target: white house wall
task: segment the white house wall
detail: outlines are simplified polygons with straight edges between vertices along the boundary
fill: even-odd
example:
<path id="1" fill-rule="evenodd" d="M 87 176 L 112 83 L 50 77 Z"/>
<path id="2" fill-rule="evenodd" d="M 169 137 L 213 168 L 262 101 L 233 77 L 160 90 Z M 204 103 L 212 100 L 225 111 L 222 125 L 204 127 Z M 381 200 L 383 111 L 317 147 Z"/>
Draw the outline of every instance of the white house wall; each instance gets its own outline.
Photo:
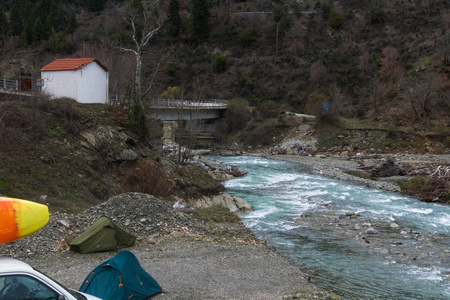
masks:
<path id="1" fill-rule="evenodd" d="M 77 101 L 83 103 L 107 103 L 108 99 L 108 73 L 96 63 L 93 62 L 82 68 L 77 71 L 77 75 L 78 89 L 77 94 L 78 96 Z"/>
<path id="2" fill-rule="evenodd" d="M 77 89 L 76 70 L 71 70 L 69 71 L 45 71 L 41 72 L 41 76 L 44 82 L 43 89 L 44 92 L 49 95 L 53 98 L 60 98 L 65 97 L 77 100 Z"/>

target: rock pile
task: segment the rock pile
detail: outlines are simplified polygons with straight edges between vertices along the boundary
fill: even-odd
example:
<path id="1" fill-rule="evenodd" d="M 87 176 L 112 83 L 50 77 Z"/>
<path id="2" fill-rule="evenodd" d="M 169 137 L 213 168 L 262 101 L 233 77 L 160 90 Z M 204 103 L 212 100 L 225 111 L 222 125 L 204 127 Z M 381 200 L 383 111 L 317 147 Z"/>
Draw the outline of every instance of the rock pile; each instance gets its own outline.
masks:
<path id="1" fill-rule="evenodd" d="M 30 236 L 17 241 L 0 246 L 0 254 L 21 259 L 27 258 L 47 256 L 59 251 L 67 249 L 69 242 L 83 232 L 96 220 L 102 216 L 107 216 L 120 226 L 139 237 L 163 235 L 179 232 L 185 235 L 202 235 L 207 231 L 206 226 L 172 207 L 168 204 L 148 194 L 134 193 L 126 193 L 111 198 L 107 201 L 97 206 L 93 207 L 78 215 L 55 212 L 50 214 L 50 219 L 48 224 L 38 232 Z"/>

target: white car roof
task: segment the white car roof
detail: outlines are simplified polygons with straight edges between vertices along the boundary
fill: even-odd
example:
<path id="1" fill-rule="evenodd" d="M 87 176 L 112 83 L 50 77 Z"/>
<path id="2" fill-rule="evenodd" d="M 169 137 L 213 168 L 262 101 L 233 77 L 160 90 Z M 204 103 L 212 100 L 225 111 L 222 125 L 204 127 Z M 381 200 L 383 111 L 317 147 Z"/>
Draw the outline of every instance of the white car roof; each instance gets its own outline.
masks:
<path id="1" fill-rule="evenodd" d="M 16 271 L 32 271 L 33 269 L 32 267 L 24 262 L 12 258 L 0 256 L 0 272 Z"/>

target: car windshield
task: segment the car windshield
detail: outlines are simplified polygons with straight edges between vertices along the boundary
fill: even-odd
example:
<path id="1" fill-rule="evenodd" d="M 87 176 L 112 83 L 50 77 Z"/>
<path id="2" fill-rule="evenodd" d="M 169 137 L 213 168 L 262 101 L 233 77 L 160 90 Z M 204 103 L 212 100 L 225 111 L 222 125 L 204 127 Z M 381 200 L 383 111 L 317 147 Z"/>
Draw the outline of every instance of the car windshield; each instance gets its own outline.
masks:
<path id="1" fill-rule="evenodd" d="M 36 269 L 33 269 L 36 271 L 42 274 L 46 277 L 50 279 L 56 283 L 62 288 L 72 295 L 78 300 L 87 300 L 87 298 L 79 292 L 72 289 L 67 288 L 67 287 L 56 280 L 50 276 Z"/>

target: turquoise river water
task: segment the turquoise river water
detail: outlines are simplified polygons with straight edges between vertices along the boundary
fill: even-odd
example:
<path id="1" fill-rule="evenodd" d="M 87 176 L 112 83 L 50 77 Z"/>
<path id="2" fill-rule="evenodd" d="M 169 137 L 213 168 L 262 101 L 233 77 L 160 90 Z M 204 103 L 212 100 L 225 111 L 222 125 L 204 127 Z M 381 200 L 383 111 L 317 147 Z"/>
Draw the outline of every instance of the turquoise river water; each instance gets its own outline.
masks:
<path id="1" fill-rule="evenodd" d="M 314 284 L 319 287 L 333 292 L 345 299 L 450 299 L 450 266 L 437 261 L 428 267 L 417 264 L 403 264 L 387 260 L 382 257 L 368 255 L 353 249 L 354 244 L 310 227 L 302 226 L 301 222 L 296 221 L 303 212 L 317 208 L 324 203 L 331 203 L 343 213 L 349 211 L 362 212 L 374 220 L 389 220 L 421 232 L 431 233 L 443 240 L 445 244 L 436 244 L 436 251 L 443 251 L 449 255 L 450 235 L 450 206 L 420 202 L 416 199 L 392 193 L 385 192 L 304 172 L 299 164 L 248 156 L 239 157 L 212 157 L 228 164 L 237 166 L 241 169 L 250 172 L 244 177 L 225 183 L 228 193 L 243 198 L 253 206 L 254 211 L 241 216 L 244 224 L 252 230 L 258 238 L 266 240 L 268 245 L 297 265 L 306 273 L 310 275 Z"/>

